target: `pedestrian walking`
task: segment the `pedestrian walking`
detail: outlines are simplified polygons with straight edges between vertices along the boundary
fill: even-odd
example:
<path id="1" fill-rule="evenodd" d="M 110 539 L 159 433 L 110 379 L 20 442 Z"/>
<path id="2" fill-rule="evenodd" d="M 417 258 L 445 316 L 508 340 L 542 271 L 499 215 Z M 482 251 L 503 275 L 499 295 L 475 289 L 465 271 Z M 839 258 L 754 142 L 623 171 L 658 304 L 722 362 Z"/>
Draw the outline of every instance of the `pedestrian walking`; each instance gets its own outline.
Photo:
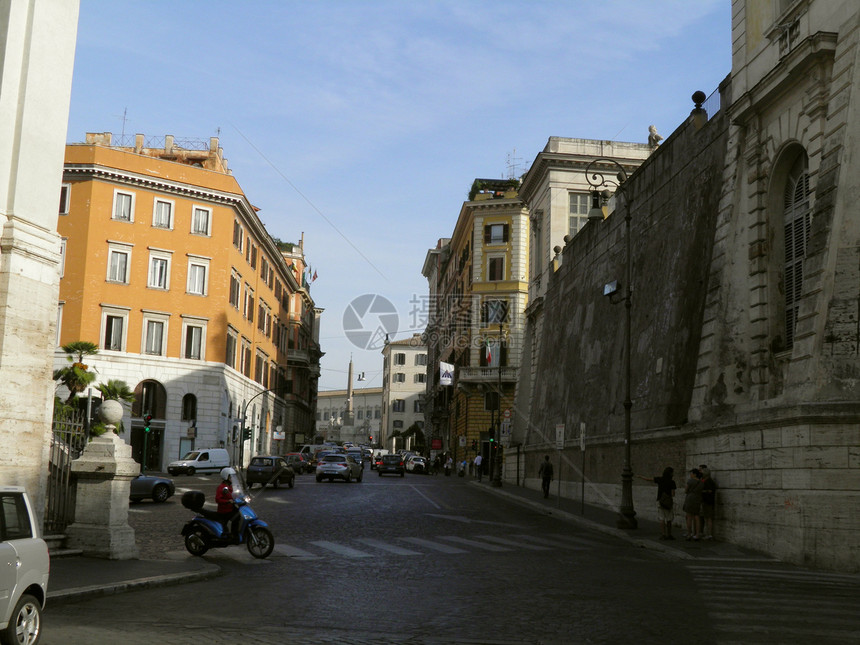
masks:
<path id="1" fill-rule="evenodd" d="M 542 481 L 542 487 L 544 498 L 548 498 L 550 488 L 550 484 L 553 478 L 553 467 L 549 455 L 545 455 L 545 460 L 540 466 L 538 474 Z"/>
<path id="2" fill-rule="evenodd" d="M 482 480 L 482 463 L 483 459 L 481 454 L 478 454 L 474 460 L 475 473 L 477 476 L 479 482 L 483 481 Z"/>
<path id="3" fill-rule="evenodd" d="M 640 479 L 652 482 L 657 484 L 657 514 L 660 524 L 661 531 L 660 540 L 672 540 L 676 539 L 672 536 L 672 524 L 674 517 L 674 497 L 677 486 L 673 478 L 674 469 L 667 466 L 664 470 L 662 475 L 651 478 L 637 475 Z"/>
<path id="4" fill-rule="evenodd" d="M 453 467 L 453 458 L 449 455 L 446 460 L 444 468 L 446 476 L 450 476 L 451 471 Z"/>
<path id="5" fill-rule="evenodd" d="M 702 516 L 705 524 L 701 527 L 704 532 L 704 540 L 713 540 L 713 526 L 715 511 L 715 502 L 717 485 L 708 468 L 704 467 L 700 471 L 702 475 Z"/>
<path id="6" fill-rule="evenodd" d="M 690 472 L 690 476 L 685 485 L 685 498 L 683 506 L 686 520 L 686 531 L 685 536 L 688 541 L 700 539 L 700 513 L 702 501 L 702 490 L 703 486 L 700 472 L 697 468 L 693 468 Z"/>

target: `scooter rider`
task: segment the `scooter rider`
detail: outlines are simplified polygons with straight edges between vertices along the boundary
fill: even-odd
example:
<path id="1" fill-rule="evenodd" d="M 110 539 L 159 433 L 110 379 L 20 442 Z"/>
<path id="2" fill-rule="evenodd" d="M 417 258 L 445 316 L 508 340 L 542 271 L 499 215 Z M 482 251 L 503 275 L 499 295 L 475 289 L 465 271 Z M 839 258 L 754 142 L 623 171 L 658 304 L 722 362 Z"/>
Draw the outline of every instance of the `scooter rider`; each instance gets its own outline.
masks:
<path id="1" fill-rule="evenodd" d="M 230 467 L 225 467 L 220 472 L 222 482 L 218 485 L 215 498 L 217 505 L 217 511 L 221 517 L 221 522 L 226 529 L 228 524 L 232 521 L 231 528 L 231 534 L 234 539 L 238 538 L 238 529 L 240 514 L 234 503 L 232 482 L 231 477 L 236 475 L 236 471 Z"/>

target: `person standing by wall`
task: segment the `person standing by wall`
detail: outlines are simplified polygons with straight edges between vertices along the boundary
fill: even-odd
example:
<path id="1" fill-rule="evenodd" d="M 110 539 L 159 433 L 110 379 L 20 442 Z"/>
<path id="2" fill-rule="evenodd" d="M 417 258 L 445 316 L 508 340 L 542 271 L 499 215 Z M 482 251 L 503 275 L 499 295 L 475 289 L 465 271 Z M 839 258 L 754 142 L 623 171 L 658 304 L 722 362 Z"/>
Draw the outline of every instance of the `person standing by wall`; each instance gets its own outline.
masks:
<path id="1" fill-rule="evenodd" d="M 483 481 L 482 480 L 482 455 L 479 453 L 474 460 L 474 466 L 477 477 L 479 482 Z"/>
<path id="2" fill-rule="evenodd" d="M 545 455 L 545 460 L 541 465 L 538 473 L 542 481 L 542 487 L 544 498 L 548 498 L 549 494 L 550 484 L 553 478 L 553 467 L 549 455 Z"/>
<path id="3" fill-rule="evenodd" d="M 674 517 L 674 498 L 677 487 L 673 477 L 674 469 L 667 466 L 664 470 L 662 475 L 650 478 L 639 475 L 636 476 L 645 481 L 649 481 L 657 484 L 657 514 L 660 524 L 661 531 L 660 540 L 672 540 L 676 539 L 672 536 L 672 524 Z"/>
<path id="4" fill-rule="evenodd" d="M 705 540 L 713 540 L 713 526 L 715 511 L 715 500 L 717 485 L 712 477 L 708 467 L 701 468 L 702 478 L 702 514 L 704 521 L 703 531 Z"/>
<path id="5" fill-rule="evenodd" d="M 701 529 L 699 516 L 702 502 L 702 486 L 701 473 L 697 468 L 693 468 L 690 472 L 690 477 L 687 481 L 685 487 L 685 498 L 683 508 L 686 519 L 686 532 L 685 536 L 688 541 L 693 540 L 699 540 Z"/>

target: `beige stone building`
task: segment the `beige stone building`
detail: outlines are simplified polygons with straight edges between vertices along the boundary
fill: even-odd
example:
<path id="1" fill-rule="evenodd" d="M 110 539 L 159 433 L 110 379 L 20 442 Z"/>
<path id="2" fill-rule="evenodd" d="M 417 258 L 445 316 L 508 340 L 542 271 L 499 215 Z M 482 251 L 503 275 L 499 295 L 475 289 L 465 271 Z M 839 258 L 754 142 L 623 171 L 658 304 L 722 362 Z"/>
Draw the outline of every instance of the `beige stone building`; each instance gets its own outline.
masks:
<path id="1" fill-rule="evenodd" d="M 380 447 L 391 450 L 415 446 L 415 439 L 408 440 L 392 437 L 392 433 L 403 434 L 416 424 L 423 434 L 425 425 L 423 395 L 426 389 L 427 373 L 427 347 L 421 334 L 413 334 L 411 338 L 386 342 L 382 350 L 383 362 L 382 411 L 378 443 Z"/>

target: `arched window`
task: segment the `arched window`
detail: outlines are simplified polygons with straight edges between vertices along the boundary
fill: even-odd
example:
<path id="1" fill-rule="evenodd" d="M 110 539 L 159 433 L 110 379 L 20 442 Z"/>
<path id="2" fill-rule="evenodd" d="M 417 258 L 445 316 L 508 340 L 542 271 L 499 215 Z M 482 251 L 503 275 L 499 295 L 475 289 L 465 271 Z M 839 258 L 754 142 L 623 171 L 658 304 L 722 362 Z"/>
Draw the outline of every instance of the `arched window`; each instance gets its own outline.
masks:
<path id="1" fill-rule="evenodd" d="M 132 404 L 132 416 L 138 417 L 142 417 L 148 414 L 152 415 L 157 419 L 164 419 L 166 412 L 166 390 L 162 384 L 153 380 L 146 380 L 139 382 L 134 391 L 135 400 Z"/>
<path id="2" fill-rule="evenodd" d="M 803 265 L 811 227 L 811 206 L 809 174 L 807 168 L 807 156 L 801 153 L 796 159 L 788 175 L 785 187 L 783 204 L 784 248 L 785 345 L 786 349 L 792 347 L 795 334 L 803 279 Z"/>
<path id="3" fill-rule="evenodd" d="M 196 421 L 197 403 L 196 396 L 190 393 L 183 396 L 182 407 L 182 421 Z"/>

